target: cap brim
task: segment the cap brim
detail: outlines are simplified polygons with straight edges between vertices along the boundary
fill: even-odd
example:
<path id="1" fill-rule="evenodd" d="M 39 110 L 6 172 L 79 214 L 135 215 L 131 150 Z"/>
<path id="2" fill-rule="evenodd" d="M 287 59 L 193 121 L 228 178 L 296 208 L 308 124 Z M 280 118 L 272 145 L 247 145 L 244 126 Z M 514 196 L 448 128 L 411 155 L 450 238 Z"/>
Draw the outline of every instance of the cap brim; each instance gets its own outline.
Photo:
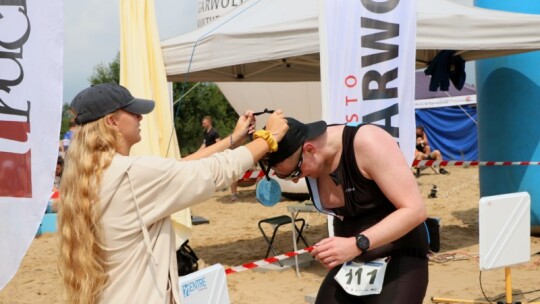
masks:
<path id="1" fill-rule="evenodd" d="M 123 108 L 123 110 L 136 114 L 146 114 L 151 113 L 155 106 L 155 102 L 151 100 L 136 98 L 134 98 L 127 106 Z"/>
<path id="2" fill-rule="evenodd" d="M 315 138 L 319 136 L 325 132 L 327 128 L 327 125 L 325 121 L 319 121 L 307 124 L 306 123 L 307 130 L 306 135 L 306 139 L 311 139 Z"/>

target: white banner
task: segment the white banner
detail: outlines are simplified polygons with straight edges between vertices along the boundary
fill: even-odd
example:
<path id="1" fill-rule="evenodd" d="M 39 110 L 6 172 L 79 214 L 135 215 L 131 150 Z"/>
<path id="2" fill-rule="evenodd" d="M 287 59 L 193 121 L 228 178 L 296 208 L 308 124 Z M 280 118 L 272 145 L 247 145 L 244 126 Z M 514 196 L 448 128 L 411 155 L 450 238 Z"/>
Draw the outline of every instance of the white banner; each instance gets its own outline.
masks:
<path id="1" fill-rule="evenodd" d="M 457 106 L 468 105 L 476 105 L 477 101 L 476 95 L 463 95 L 465 96 L 442 97 L 438 98 L 424 99 L 415 101 L 415 109 L 423 109 L 445 107 Z"/>
<path id="2" fill-rule="evenodd" d="M 395 138 L 408 161 L 412 163 L 414 152 L 414 137 L 415 131 L 414 108 L 416 30 L 416 1 L 412 0 L 403 1 L 397 0 L 378 1 L 372 0 L 320 0 L 320 40 L 322 107 L 323 119 L 330 123 L 364 122 L 380 125 Z"/>
<path id="3" fill-rule="evenodd" d="M 63 8 L 61 0 L 0 0 L 0 290 L 4 288 L 17 271 L 19 265 L 38 229 L 52 191 L 56 161 L 58 154 L 60 125 L 62 105 Z"/>

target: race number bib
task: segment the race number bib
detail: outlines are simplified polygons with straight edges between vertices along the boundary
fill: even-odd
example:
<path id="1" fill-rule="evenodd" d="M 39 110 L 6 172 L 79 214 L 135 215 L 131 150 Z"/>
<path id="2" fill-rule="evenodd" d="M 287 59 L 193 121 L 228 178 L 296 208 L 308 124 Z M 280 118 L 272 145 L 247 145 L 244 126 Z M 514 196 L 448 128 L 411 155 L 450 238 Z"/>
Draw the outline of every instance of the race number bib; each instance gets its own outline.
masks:
<path id="1" fill-rule="evenodd" d="M 350 261 L 344 264 L 334 278 L 342 287 L 346 292 L 352 295 L 359 296 L 376 294 L 380 294 L 382 290 L 386 268 L 389 260 L 389 258 L 382 258 L 363 263 L 358 263 Z"/>

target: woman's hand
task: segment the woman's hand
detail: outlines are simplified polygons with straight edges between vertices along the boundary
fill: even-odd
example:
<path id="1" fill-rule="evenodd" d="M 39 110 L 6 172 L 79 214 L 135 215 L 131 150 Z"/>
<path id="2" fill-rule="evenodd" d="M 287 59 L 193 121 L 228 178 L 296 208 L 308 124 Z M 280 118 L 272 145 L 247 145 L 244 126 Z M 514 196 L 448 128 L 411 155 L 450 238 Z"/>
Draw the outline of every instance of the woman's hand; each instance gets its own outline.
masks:
<path id="1" fill-rule="evenodd" d="M 356 245 L 355 237 L 343 238 L 345 237 L 331 237 L 322 240 L 315 244 L 314 248 L 311 252 L 311 255 L 328 269 L 330 269 L 351 260 L 362 253 L 361 252 Z"/>
<path id="2" fill-rule="evenodd" d="M 254 132 L 255 124 L 255 118 L 253 115 L 253 111 L 248 110 L 241 115 L 240 115 L 235 128 L 233 131 L 232 136 L 234 145 L 237 146 L 244 144 L 247 140 L 247 135 Z"/>
<path id="3" fill-rule="evenodd" d="M 266 130 L 273 134 L 274 139 L 278 142 L 284 137 L 289 127 L 284 115 L 281 109 L 276 109 L 269 117 L 266 124 Z"/>

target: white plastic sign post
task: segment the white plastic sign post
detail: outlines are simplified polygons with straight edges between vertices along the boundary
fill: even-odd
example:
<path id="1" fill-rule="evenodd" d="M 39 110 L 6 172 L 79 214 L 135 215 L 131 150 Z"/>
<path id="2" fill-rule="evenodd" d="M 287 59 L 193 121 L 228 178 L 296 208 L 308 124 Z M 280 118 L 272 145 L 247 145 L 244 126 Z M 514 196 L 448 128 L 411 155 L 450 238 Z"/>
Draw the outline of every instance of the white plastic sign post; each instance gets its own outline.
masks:
<path id="1" fill-rule="evenodd" d="M 224 268 L 221 264 L 216 264 L 211 266 L 190 274 L 183 276 L 179 278 L 180 298 L 182 304 L 230 304 L 225 271 Z"/>

